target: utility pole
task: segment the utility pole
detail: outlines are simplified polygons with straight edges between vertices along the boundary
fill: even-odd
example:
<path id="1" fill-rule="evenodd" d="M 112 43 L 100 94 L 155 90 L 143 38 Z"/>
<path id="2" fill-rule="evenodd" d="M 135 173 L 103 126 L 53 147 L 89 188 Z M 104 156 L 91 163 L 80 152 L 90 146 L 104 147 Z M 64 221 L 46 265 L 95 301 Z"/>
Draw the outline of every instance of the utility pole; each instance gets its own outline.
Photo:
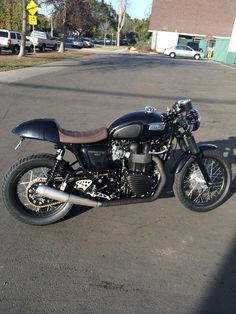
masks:
<path id="1" fill-rule="evenodd" d="M 18 57 L 19 58 L 23 57 L 24 55 L 25 57 L 25 51 L 26 35 L 26 21 L 27 17 L 26 8 L 26 0 L 22 0 L 23 7 L 23 11 L 22 26 L 21 38 L 20 51 Z"/>

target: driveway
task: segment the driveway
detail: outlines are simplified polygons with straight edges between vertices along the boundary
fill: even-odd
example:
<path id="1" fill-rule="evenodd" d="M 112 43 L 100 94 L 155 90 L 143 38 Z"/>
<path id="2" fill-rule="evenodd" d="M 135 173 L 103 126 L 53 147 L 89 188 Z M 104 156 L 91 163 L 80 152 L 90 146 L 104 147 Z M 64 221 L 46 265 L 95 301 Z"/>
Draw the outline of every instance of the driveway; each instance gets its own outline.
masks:
<path id="1" fill-rule="evenodd" d="M 235 290 L 236 264 L 235 227 L 236 223 L 235 204 L 236 183 L 234 178 L 231 197 L 225 204 L 211 212 L 201 214 L 185 209 L 176 201 L 170 189 L 156 202 L 147 204 L 91 209 L 75 207 L 64 220 L 56 224 L 44 227 L 29 226 L 16 221 L 7 213 L 1 201 L 0 240 L 0 282 L 1 286 L 0 313 L 199 313 L 234 313 L 236 306 Z M 236 69 L 209 62 L 177 59 L 173 60 L 154 55 L 111 54 L 107 55 L 95 55 L 77 60 L 64 61 L 41 67 L 0 74 L 0 162 L 1 178 L 8 167 L 21 156 L 54 150 L 51 144 L 27 140 L 16 153 L 13 148 L 19 140 L 8 131 L 22 121 L 39 117 L 55 117 L 64 128 L 82 130 L 109 125 L 114 119 L 127 112 L 138 110 L 149 104 L 155 105 L 160 112 L 173 104 L 176 99 L 190 98 L 202 114 L 202 126 L 196 134 L 197 141 L 217 144 L 231 163 L 235 174 L 236 156 L 236 127 L 235 123 L 236 111 Z"/>

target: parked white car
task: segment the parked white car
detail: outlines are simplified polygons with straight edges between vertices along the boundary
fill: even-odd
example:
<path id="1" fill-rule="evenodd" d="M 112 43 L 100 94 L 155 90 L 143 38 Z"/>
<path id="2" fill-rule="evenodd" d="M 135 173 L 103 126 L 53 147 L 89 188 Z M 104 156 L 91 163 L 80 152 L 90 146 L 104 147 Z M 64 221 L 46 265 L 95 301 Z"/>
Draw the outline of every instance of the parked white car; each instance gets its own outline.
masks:
<path id="1" fill-rule="evenodd" d="M 28 39 L 33 42 L 36 47 L 37 48 L 44 52 L 46 48 L 49 48 L 53 50 L 57 50 L 57 41 L 53 38 L 52 38 L 45 32 L 37 31 L 33 31 L 30 36 L 27 36 Z"/>
<path id="2" fill-rule="evenodd" d="M 193 58 L 196 60 L 198 60 L 202 58 L 204 58 L 204 54 L 202 52 L 198 51 L 196 51 L 190 47 L 185 45 L 178 45 L 171 48 L 168 48 L 164 50 L 164 55 L 166 55 L 172 58 L 178 57 Z"/>
<path id="3" fill-rule="evenodd" d="M 12 31 L 4 29 L 0 29 L 0 46 L 2 50 L 11 50 L 13 54 L 14 53 L 18 54 L 20 49 L 21 39 L 21 33 L 16 31 Z M 28 39 L 26 39 L 26 43 L 25 46 L 27 51 L 32 52 L 33 50 L 33 42 Z"/>

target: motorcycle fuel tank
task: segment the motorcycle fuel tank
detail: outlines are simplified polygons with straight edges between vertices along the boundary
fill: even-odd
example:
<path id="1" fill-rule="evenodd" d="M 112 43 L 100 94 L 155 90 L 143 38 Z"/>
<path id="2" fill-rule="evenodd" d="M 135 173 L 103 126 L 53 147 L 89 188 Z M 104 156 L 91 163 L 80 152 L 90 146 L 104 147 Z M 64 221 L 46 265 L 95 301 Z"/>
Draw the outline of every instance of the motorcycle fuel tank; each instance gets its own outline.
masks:
<path id="1" fill-rule="evenodd" d="M 141 140 L 158 139 L 162 137 L 165 133 L 166 129 L 166 124 L 164 120 L 163 116 L 158 113 L 152 112 L 151 113 L 144 111 L 140 111 L 136 112 L 130 113 L 119 118 L 112 123 L 109 128 L 110 137 L 116 139 L 136 139 Z"/>

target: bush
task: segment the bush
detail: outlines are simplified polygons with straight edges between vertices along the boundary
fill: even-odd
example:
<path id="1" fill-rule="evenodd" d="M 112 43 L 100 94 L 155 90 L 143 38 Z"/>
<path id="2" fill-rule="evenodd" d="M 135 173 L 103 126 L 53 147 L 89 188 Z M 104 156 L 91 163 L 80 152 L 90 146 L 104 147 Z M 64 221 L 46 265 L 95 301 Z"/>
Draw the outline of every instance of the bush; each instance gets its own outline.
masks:
<path id="1" fill-rule="evenodd" d="M 138 51 L 143 52 L 151 52 L 152 50 L 149 44 L 150 43 L 144 42 L 140 42 L 136 44 L 135 47 Z"/>

